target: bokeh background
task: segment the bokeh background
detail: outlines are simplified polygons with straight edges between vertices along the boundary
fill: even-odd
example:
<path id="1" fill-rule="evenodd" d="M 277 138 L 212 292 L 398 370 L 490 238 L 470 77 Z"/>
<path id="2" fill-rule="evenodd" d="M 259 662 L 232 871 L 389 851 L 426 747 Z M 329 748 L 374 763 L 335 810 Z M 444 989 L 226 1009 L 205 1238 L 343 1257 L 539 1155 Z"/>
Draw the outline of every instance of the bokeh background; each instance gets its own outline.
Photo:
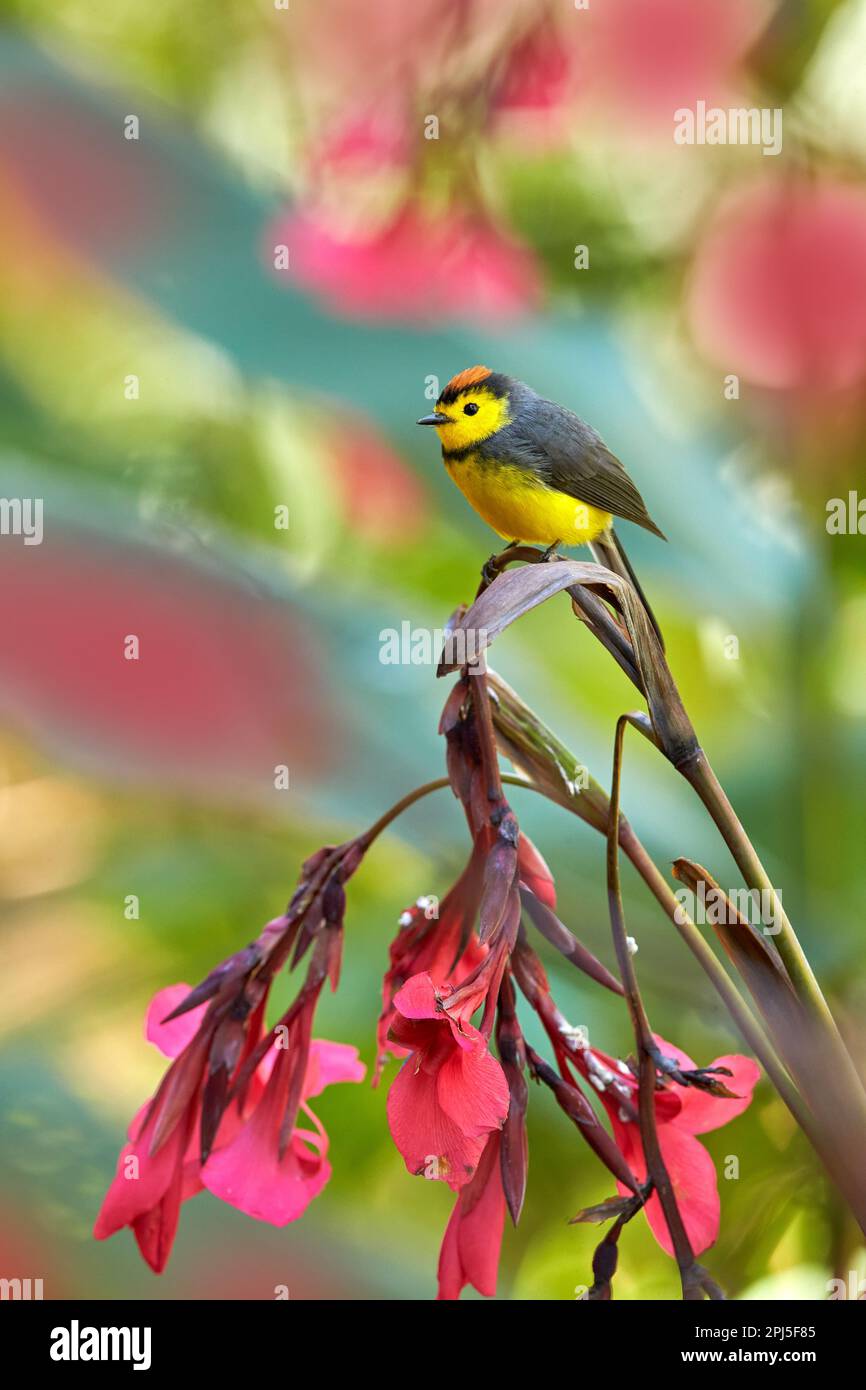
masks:
<path id="1" fill-rule="evenodd" d="M 866 3 L 799 0 L 566 0 L 290 0 L 290 4 L 30 0 L 5 4 L 0 44 L 0 495 L 44 498 L 43 545 L 0 537 L 0 835 L 2 1095 L 2 1275 L 44 1278 L 46 1297 L 268 1298 L 280 1283 L 296 1298 L 428 1298 L 451 1194 L 407 1175 L 384 1123 L 385 1087 L 334 1087 L 318 1105 L 331 1138 L 334 1179 L 299 1224 L 275 1232 L 202 1194 L 186 1207 L 169 1271 L 157 1280 L 141 1262 L 128 1231 L 98 1246 L 89 1233 L 127 1122 L 162 1070 L 141 1034 L 146 1002 L 165 983 L 197 980 L 284 906 L 300 860 L 320 843 L 346 837 L 444 764 L 435 723 L 447 690 L 429 666 L 381 664 L 380 633 L 390 627 L 436 628 L 472 593 L 493 539 L 444 476 L 434 441 L 412 423 L 452 373 L 478 361 L 519 376 L 588 417 L 627 464 L 671 543 L 623 528 L 667 635 L 669 658 L 706 749 L 772 874 L 861 1063 L 866 1059 L 862 787 L 866 733 L 866 604 L 862 536 L 827 534 L 827 501 L 862 486 L 866 425 Z M 766 1082 L 745 1117 L 706 1139 L 716 1159 L 738 1155 L 741 1177 L 722 1184 L 722 1231 L 706 1264 L 734 1296 L 824 1297 L 829 1276 L 864 1267 L 864 1250 Z M 467 851 L 458 807 L 441 791 L 399 822 L 352 882 L 343 985 L 319 1010 L 318 1034 L 358 1044 L 369 1065 L 387 947 L 406 902 L 447 889 Z M 587 1279 L 597 1229 L 566 1225 L 574 1211 L 609 1194 L 610 1182 L 545 1093 L 532 1090 L 530 1190 L 520 1231 L 505 1232 L 500 1297 L 569 1299 Z M 560 601 L 530 616 L 498 643 L 494 664 L 605 783 L 615 716 L 635 702 L 626 680 Z M 738 1045 L 720 1005 L 676 935 L 629 872 L 625 906 L 654 1027 L 704 1063 Z M 628 744 L 623 805 L 658 862 L 694 856 L 731 889 L 740 881 L 702 810 L 650 747 Z M 558 875 L 563 920 L 610 962 L 601 837 L 533 795 L 514 793 L 515 809 Z M 784 109 L 784 150 L 674 144 L 671 112 L 697 102 Z M 629 1051 L 626 1012 L 545 953 L 557 999 L 607 1052 Z M 677 1297 L 675 1270 L 638 1219 L 623 1234 L 617 1298 Z M 142 642 L 137 664 L 121 655 L 127 634 Z M 289 766 L 290 789 L 274 789 L 274 765 Z"/>

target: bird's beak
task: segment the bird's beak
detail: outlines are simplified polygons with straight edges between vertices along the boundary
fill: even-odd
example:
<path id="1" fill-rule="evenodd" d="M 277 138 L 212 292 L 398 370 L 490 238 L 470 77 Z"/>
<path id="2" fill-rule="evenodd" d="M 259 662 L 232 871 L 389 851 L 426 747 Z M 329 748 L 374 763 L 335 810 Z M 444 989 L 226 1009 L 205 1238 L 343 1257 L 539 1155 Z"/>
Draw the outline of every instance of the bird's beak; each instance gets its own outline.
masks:
<path id="1" fill-rule="evenodd" d="M 421 418 L 415 422 L 419 425 L 424 425 L 437 426 L 448 422 L 449 417 L 436 411 Z"/>

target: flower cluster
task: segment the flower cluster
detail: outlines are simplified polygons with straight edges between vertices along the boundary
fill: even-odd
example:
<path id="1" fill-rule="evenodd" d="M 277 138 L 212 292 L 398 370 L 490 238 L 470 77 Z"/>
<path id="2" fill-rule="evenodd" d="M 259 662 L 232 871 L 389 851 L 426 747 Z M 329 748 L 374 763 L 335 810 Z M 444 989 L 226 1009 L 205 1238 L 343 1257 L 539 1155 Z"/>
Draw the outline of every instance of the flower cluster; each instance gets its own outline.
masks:
<path id="1" fill-rule="evenodd" d="M 462 674 L 449 697 L 442 718 L 450 785 L 463 808 L 472 841 L 467 865 L 435 913 L 423 898 L 402 914 L 383 983 L 376 1079 L 390 1053 L 403 1059 L 387 1097 L 391 1134 L 410 1174 L 449 1185 L 456 1200 L 442 1243 L 438 1275 L 440 1299 L 455 1299 L 468 1283 L 484 1295 L 494 1295 L 506 1212 L 519 1221 L 527 1182 L 527 1077 L 546 1083 L 615 1180 L 631 1215 L 643 1206 L 662 1248 L 672 1251 L 668 1222 L 649 1175 L 638 1113 L 638 1069 L 590 1046 L 556 1009 L 542 964 L 528 941 L 527 923 L 560 949 L 594 984 L 622 994 L 620 982 L 576 940 L 556 915 L 556 890 L 548 865 L 518 825 L 503 793 L 490 732 L 487 677 Z M 160 991 L 147 1012 L 146 1035 L 172 1062 L 155 1094 L 137 1113 L 95 1226 L 97 1239 L 131 1226 L 145 1260 L 159 1273 L 169 1257 L 183 1201 L 204 1189 L 255 1218 L 280 1227 L 298 1218 L 329 1181 L 328 1136 L 308 1103 L 332 1083 L 362 1080 L 366 1070 L 353 1046 L 313 1038 L 314 1012 L 326 980 L 336 989 L 342 946 L 346 883 L 388 817 L 373 832 L 340 846 L 323 848 L 304 865 L 298 888 L 285 913 L 268 924 L 257 940 L 222 964 L 194 989 L 181 984 Z M 723 1057 L 705 1070 L 658 1038 L 659 1059 L 654 1106 L 662 1153 L 692 1249 L 697 1254 L 716 1239 L 720 1201 L 712 1161 L 694 1136 L 734 1118 L 749 1104 L 759 1069 L 745 1057 Z M 310 956 L 298 996 L 273 1025 L 266 1025 L 266 1009 L 275 973 Z M 517 1010 L 517 988 L 537 1015 L 552 1045 L 555 1069 L 526 1044 Z M 587 1098 L 583 1085 L 598 1093 L 612 1132 L 608 1131 Z"/>
<path id="2" fill-rule="evenodd" d="M 98 1240 L 130 1225 L 145 1260 L 160 1273 L 172 1250 L 182 1202 L 204 1188 L 251 1216 L 281 1226 L 297 1218 L 329 1180 L 328 1137 L 307 1102 L 333 1082 L 363 1080 L 365 1070 L 354 1047 L 311 1038 L 315 1007 L 326 979 L 336 988 L 342 944 L 345 884 L 362 859 L 364 846 L 357 841 L 321 850 L 304 864 L 299 886 L 285 914 L 268 923 L 256 941 L 220 965 L 194 990 L 180 983 L 157 993 L 147 1013 L 146 1035 L 172 1062 L 154 1096 L 136 1115 L 94 1229 Z M 311 959 L 299 996 L 270 1029 L 265 1027 L 265 1012 L 274 976 L 290 956 L 296 965 L 309 950 Z"/>

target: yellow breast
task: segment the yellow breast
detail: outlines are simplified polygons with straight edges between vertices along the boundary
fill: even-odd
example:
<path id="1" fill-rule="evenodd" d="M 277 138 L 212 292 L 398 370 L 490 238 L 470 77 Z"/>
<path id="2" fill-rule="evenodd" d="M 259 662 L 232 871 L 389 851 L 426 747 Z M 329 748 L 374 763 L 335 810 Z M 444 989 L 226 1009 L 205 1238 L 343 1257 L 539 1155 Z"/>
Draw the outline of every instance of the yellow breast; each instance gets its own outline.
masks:
<path id="1" fill-rule="evenodd" d="M 567 546 L 581 545 L 597 538 L 612 522 L 611 514 L 579 501 L 569 495 L 547 487 L 524 469 L 471 454 L 459 459 L 445 460 L 446 469 L 472 506 L 499 535 L 508 540 L 520 540 L 536 544 L 551 545 L 558 541 Z"/>

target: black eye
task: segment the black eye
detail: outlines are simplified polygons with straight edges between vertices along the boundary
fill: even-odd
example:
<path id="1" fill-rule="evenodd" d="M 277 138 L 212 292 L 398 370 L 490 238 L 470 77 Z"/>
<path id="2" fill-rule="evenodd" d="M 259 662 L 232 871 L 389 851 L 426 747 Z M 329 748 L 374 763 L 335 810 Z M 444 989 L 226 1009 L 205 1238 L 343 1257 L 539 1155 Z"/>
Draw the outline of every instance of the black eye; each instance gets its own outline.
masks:
<path id="1" fill-rule="evenodd" d="M 478 411 L 479 407 L 477 403 L 473 402 L 468 402 L 463 408 L 463 413 L 467 415 L 475 415 Z"/>

